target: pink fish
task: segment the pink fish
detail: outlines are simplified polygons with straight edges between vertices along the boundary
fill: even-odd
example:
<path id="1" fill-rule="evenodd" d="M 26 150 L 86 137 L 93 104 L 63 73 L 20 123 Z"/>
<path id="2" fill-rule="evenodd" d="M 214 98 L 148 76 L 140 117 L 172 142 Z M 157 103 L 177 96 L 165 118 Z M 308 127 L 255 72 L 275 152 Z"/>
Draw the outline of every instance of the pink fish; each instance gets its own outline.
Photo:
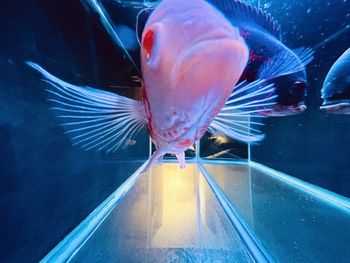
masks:
<path id="1" fill-rule="evenodd" d="M 182 1 L 178 0 L 164 0 L 155 9 L 147 21 L 142 34 L 140 55 L 141 59 L 142 80 L 141 95 L 142 101 L 133 100 L 113 93 L 87 87 L 79 87 L 65 82 L 52 75 L 35 63 L 28 62 L 28 64 L 43 74 L 52 86 L 49 90 L 54 107 L 73 142 L 84 149 L 111 152 L 116 151 L 142 127 L 147 126 L 151 138 L 157 150 L 152 156 L 146 169 L 155 161 L 167 153 L 175 154 L 180 162 L 180 168 L 185 166 L 185 151 L 201 138 L 207 130 L 214 134 L 222 134 L 245 142 L 262 140 L 263 136 L 258 129 L 252 128 L 253 123 L 246 120 L 251 116 L 256 116 L 267 107 L 274 106 L 273 85 L 264 85 L 264 79 L 248 84 L 244 82 L 235 87 L 249 59 L 249 50 L 238 28 L 234 27 L 220 12 L 203 0 Z"/>

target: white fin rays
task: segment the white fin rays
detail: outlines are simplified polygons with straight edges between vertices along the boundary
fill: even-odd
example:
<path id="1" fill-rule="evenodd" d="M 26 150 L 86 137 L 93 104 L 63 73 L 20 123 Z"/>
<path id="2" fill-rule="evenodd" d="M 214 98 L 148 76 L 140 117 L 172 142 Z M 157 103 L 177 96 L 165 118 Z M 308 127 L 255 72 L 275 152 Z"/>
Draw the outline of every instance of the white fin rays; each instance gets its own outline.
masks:
<path id="1" fill-rule="evenodd" d="M 292 50 L 298 57 L 301 62 L 305 67 L 307 65 L 313 60 L 314 56 L 314 50 L 311 48 L 300 47 Z"/>
<path id="2" fill-rule="evenodd" d="M 313 50 L 309 48 L 298 48 L 298 49 L 286 51 L 282 51 L 272 57 L 270 61 L 260 67 L 258 77 L 259 75 L 259 79 L 263 79 L 268 80 L 282 76 L 292 74 L 301 71 L 305 70 L 305 66 L 312 61 L 313 57 Z"/>
<path id="3" fill-rule="evenodd" d="M 72 141 L 73 145 L 77 145 L 86 150 L 90 150 L 103 151 L 108 153 L 113 152 L 120 148 L 127 146 L 126 142 L 132 138 L 146 123 L 146 116 L 144 110 L 144 106 L 142 102 L 131 99 L 109 92 L 89 87 L 81 87 L 70 84 L 57 78 L 35 63 L 27 62 L 27 64 L 41 73 L 44 77 L 44 81 L 51 85 L 47 89 L 49 96 L 48 100 L 52 103 L 52 109 L 59 120 L 66 133 Z"/>
<path id="4" fill-rule="evenodd" d="M 211 124 L 208 130 L 214 135 L 223 135 L 244 142 L 255 142 L 260 141 L 264 138 L 264 134 L 261 132 L 261 128 L 264 124 L 260 120 L 266 117 L 260 113 L 271 110 L 276 103 L 276 97 L 274 84 L 266 84 L 265 80 L 258 80 L 251 83 L 244 81 L 237 85 L 234 91 L 229 98 L 222 109 L 218 114 Z"/>

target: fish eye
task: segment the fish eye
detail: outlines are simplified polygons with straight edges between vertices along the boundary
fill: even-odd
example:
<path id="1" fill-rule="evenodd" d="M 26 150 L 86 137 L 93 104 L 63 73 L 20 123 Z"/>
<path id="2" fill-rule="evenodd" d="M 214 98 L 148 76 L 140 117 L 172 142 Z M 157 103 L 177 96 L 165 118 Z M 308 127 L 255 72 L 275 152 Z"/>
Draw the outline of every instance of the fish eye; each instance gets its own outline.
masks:
<path id="1" fill-rule="evenodd" d="M 293 83 L 293 87 L 292 91 L 294 94 L 299 93 L 301 93 L 305 91 L 305 83 L 301 81 L 297 81 Z"/>
<path id="2" fill-rule="evenodd" d="M 154 40 L 155 36 L 154 31 L 153 29 L 149 29 L 145 35 L 143 41 L 142 45 L 143 47 L 144 52 L 146 56 L 146 59 L 149 60 L 152 54 L 152 50 L 154 45 Z"/>

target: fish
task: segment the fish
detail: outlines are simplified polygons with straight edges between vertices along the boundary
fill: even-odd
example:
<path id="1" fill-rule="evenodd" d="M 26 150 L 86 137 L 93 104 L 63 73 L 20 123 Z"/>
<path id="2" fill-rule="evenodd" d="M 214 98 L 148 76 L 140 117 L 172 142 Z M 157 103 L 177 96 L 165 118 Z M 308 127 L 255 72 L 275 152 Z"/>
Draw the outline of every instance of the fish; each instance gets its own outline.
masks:
<path id="1" fill-rule="evenodd" d="M 305 68 L 313 59 L 314 49 L 304 47 L 291 49 L 282 42 L 282 34 L 281 27 L 277 21 L 268 13 L 260 9 L 254 9 L 252 6 L 241 1 L 234 0 L 230 1 L 220 0 L 207 0 L 212 4 L 230 20 L 232 24 L 239 28 L 242 36 L 245 40 L 250 50 L 250 58 L 240 80 L 251 82 L 257 79 L 265 79 L 275 84 L 277 98 L 277 102 L 273 109 L 264 113 L 269 116 L 285 116 L 299 114 L 306 110 L 305 99 L 307 92 L 307 77 Z M 253 11 L 256 15 L 251 15 Z"/>
<path id="2" fill-rule="evenodd" d="M 327 74 L 326 78 L 325 78 L 321 92 L 321 97 L 324 101 L 320 109 L 328 113 L 341 114 L 350 114 L 350 47 L 336 60 Z"/>
<path id="3" fill-rule="evenodd" d="M 239 29 L 230 23 L 224 15 L 207 2 L 200 0 L 185 1 L 179 0 L 163 0 L 152 12 L 146 22 L 140 38 L 141 81 L 140 94 L 141 100 L 135 100 L 108 91 L 86 86 L 78 86 L 59 79 L 34 62 L 27 61 L 28 65 L 40 73 L 49 85 L 47 89 L 53 111 L 73 143 L 85 150 L 103 151 L 107 153 L 115 152 L 121 149 L 143 128 L 147 127 L 151 139 L 156 148 L 143 171 L 148 171 L 152 164 L 160 160 L 166 153 L 175 154 L 180 164 L 180 169 L 185 167 L 185 152 L 208 131 L 214 135 L 224 135 L 243 142 L 256 142 L 262 140 L 264 136 L 260 129 L 262 122 L 250 120 L 264 118 L 260 113 L 271 109 L 275 104 L 274 86 L 262 78 L 250 83 L 242 82 L 236 86 L 249 59 L 249 49 L 241 35 Z M 255 9 L 251 14 L 256 15 Z"/>

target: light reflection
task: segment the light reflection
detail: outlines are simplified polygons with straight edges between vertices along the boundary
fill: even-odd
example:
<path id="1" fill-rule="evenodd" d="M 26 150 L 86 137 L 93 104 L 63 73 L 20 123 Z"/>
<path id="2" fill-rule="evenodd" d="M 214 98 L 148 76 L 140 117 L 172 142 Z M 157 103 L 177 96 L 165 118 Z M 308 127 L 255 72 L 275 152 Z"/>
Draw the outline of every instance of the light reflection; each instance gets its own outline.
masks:
<path id="1" fill-rule="evenodd" d="M 198 178 L 198 171 L 196 167 L 192 165 L 187 165 L 186 169 L 179 169 L 178 165 L 174 164 L 167 164 L 167 166 L 159 165 L 155 165 L 152 169 L 150 177 L 150 197 L 151 206 L 149 211 L 150 215 L 151 229 L 149 229 L 149 246 L 154 247 L 162 247 L 166 248 L 173 247 L 198 247 L 198 225 L 200 224 L 198 216 L 199 210 L 199 206 L 197 202 L 198 186 L 197 182 Z"/>
<path id="2" fill-rule="evenodd" d="M 205 164 L 204 166 L 213 177 L 218 185 L 226 196 L 242 214 L 250 225 L 254 225 L 253 214 L 252 202 L 252 198 L 251 194 L 252 188 L 250 177 L 250 170 L 249 166 L 245 165 L 228 166 L 226 165 L 217 165 Z"/>
<path id="3" fill-rule="evenodd" d="M 215 143 L 220 145 L 225 144 L 230 142 L 230 139 L 224 136 L 220 135 L 214 137 Z"/>

